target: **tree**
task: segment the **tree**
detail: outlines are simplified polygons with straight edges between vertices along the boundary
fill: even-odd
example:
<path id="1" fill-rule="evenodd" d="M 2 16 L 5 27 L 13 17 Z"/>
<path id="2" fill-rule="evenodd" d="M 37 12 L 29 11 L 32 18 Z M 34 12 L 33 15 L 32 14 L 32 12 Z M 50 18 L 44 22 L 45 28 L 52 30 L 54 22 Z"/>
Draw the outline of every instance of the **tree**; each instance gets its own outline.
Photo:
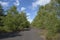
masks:
<path id="1" fill-rule="evenodd" d="M 56 0 L 59 4 L 60 4 L 60 0 Z"/>
<path id="2" fill-rule="evenodd" d="M 2 5 L 0 3 L 0 16 L 3 16 L 4 15 L 4 11 Z"/>
<path id="3" fill-rule="evenodd" d="M 15 21 L 17 21 L 18 13 L 16 6 L 12 6 L 7 12 L 7 16 L 3 19 L 4 23 L 4 27 L 8 28 L 7 29 L 7 30 L 12 31 L 16 31 L 17 29 L 17 25 L 15 24 L 19 24 Z"/>
<path id="4" fill-rule="evenodd" d="M 30 24 L 27 20 L 27 18 L 26 13 L 22 12 L 21 12 L 20 16 L 21 14 L 21 27 L 22 25 L 24 29 L 25 28 L 29 27 Z"/>
<path id="5" fill-rule="evenodd" d="M 2 26 L 3 25 L 2 20 L 4 13 L 4 11 L 2 5 L 0 3 L 0 26 Z"/>
<path id="6" fill-rule="evenodd" d="M 4 25 L 2 23 L 3 14 L 4 16 L 4 11 L 2 5 L 0 3 L 0 26 Z"/>
<path id="7" fill-rule="evenodd" d="M 16 6 L 12 6 L 7 12 L 7 16 L 3 19 L 4 23 L 4 28 L 7 28 L 3 30 L 7 31 L 5 32 L 10 32 L 19 31 L 28 26 L 29 26 L 29 24 L 27 20 L 26 15 L 24 12 L 19 13 L 17 10 Z"/>
<path id="8" fill-rule="evenodd" d="M 3 20 L 5 16 L 4 14 L 4 10 L 1 4 L 0 5 L 0 33 L 4 31 L 3 25 L 4 26 Z"/>
<path id="9" fill-rule="evenodd" d="M 60 11 L 56 8 L 58 8 L 55 3 L 56 3 L 54 0 L 52 1 L 48 4 L 44 6 L 42 6 L 40 7 L 36 17 L 35 18 L 32 23 L 32 25 L 37 27 L 41 29 L 43 28 L 43 29 L 47 30 L 47 33 L 46 37 L 47 35 L 47 40 L 52 40 L 52 36 L 53 37 L 56 35 L 58 28 L 59 30 L 60 28 L 59 29 L 60 26 L 59 27 L 60 23 L 58 22 L 60 22 L 57 17 L 57 11 Z"/>

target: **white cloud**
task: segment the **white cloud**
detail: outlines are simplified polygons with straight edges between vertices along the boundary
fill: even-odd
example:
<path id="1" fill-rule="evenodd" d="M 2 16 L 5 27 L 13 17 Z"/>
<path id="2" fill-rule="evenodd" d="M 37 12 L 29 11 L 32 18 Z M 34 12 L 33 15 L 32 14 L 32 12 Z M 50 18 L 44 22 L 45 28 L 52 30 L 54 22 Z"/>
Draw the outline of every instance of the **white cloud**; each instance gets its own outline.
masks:
<path id="1" fill-rule="evenodd" d="M 27 17 L 27 19 L 31 24 L 32 20 L 30 16 L 30 13 L 26 13 Z"/>
<path id="2" fill-rule="evenodd" d="M 27 17 L 27 19 L 30 19 L 30 13 L 26 13 Z"/>
<path id="3" fill-rule="evenodd" d="M 25 7 L 21 7 L 21 11 L 24 11 L 26 8 Z"/>
<path id="4" fill-rule="evenodd" d="M 31 24 L 32 20 L 32 19 L 28 19 L 28 20 Z"/>
<path id="5" fill-rule="evenodd" d="M 30 16 L 30 13 L 25 14 L 28 16 Z"/>
<path id="6" fill-rule="evenodd" d="M 14 5 L 19 6 L 20 5 L 19 0 L 16 0 L 15 4 L 14 2 Z"/>
<path id="7" fill-rule="evenodd" d="M 0 4 L 3 6 L 8 6 L 9 3 L 8 2 L 4 2 L 0 1 Z"/>
<path id="8" fill-rule="evenodd" d="M 49 0 L 37 0 L 31 4 L 33 5 L 31 6 L 35 7 L 39 6 L 43 6 L 49 3 L 51 1 Z"/>

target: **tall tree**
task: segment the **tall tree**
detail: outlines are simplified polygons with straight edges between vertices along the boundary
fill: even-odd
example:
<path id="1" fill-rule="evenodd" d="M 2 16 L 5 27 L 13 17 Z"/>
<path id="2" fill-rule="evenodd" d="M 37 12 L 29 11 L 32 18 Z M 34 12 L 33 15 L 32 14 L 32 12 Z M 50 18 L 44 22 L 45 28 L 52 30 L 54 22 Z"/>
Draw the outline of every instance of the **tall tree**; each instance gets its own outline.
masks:
<path id="1" fill-rule="evenodd" d="M 60 9 L 58 10 L 57 8 L 59 7 L 56 6 L 57 4 L 55 0 L 50 0 L 52 1 L 48 4 L 44 6 L 42 6 L 40 7 L 36 17 L 35 18 L 32 23 L 32 25 L 37 26 L 35 27 L 43 28 L 47 30 L 47 34 L 46 37 L 47 35 L 47 40 L 52 40 L 52 37 L 56 35 L 57 31 L 60 26 L 59 27 L 60 23 L 58 22 L 60 22 L 57 17 L 57 11 L 59 11 Z"/>
<path id="2" fill-rule="evenodd" d="M 7 28 L 4 30 L 8 32 L 12 31 L 12 32 L 20 30 L 28 26 L 29 26 L 26 16 L 27 15 L 23 12 L 19 13 L 17 10 L 17 7 L 15 6 L 13 6 L 8 10 L 7 15 L 4 19 L 3 22 L 4 20 L 4 28 Z M 28 24 L 28 25 L 27 26 L 27 24 Z"/>
<path id="3" fill-rule="evenodd" d="M 3 16 L 4 15 L 4 11 L 2 5 L 0 3 L 0 16 Z"/>
<path id="4" fill-rule="evenodd" d="M 7 30 L 12 31 L 16 31 L 17 29 L 17 25 L 15 24 L 19 24 L 15 21 L 17 21 L 18 14 L 17 7 L 16 6 L 12 6 L 7 12 L 7 15 L 4 19 L 4 25 L 6 26 L 3 26 L 7 28 Z"/>
<path id="5" fill-rule="evenodd" d="M 4 11 L 2 5 L 0 3 L 0 26 L 2 26 L 3 25 L 2 20 L 4 15 Z"/>
<path id="6" fill-rule="evenodd" d="M 60 0 L 56 0 L 59 4 L 60 4 Z"/>
<path id="7" fill-rule="evenodd" d="M 27 18 L 26 13 L 22 12 L 21 12 L 20 16 L 21 14 L 21 18 L 22 22 L 21 20 L 22 23 L 20 24 L 24 27 L 23 28 L 29 27 L 30 24 L 27 20 Z"/>

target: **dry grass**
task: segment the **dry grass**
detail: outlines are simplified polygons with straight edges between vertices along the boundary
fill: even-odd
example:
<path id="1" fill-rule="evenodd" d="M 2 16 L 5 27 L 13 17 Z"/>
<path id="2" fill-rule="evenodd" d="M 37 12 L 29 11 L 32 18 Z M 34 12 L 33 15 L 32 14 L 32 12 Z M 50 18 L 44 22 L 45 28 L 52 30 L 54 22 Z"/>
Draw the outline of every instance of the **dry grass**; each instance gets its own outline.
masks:
<path id="1" fill-rule="evenodd" d="M 60 33 L 58 33 L 58 35 L 57 33 L 55 37 L 53 37 L 53 40 L 60 40 Z"/>
<path id="2" fill-rule="evenodd" d="M 45 40 L 46 40 L 47 30 L 42 30 L 40 33 L 40 34 L 44 39 Z M 60 33 L 57 33 L 54 37 L 50 37 L 53 39 L 51 40 L 60 40 Z"/>
<path id="3" fill-rule="evenodd" d="M 44 40 L 46 40 L 47 30 L 43 30 L 40 32 L 40 36 L 44 38 Z"/>

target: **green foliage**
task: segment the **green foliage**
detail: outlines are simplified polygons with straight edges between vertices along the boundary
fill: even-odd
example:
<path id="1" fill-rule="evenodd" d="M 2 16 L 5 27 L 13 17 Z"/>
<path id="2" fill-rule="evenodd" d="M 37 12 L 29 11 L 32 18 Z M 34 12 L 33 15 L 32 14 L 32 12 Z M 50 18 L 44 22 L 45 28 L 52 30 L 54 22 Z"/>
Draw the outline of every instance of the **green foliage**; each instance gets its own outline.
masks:
<path id="1" fill-rule="evenodd" d="M 55 1 L 51 1 L 50 3 L 44 6 L 42 6 L 39 9 L 38 13 L 37 13 L 37 15 L 33 21 L 32 24 L 34 27 L 37 27 L 41 29 L 44 29 L 47 30 L 47 34 L 46 37 L 47 37 L 47 40 L 52 40 L 54 36 L 56 35 L 56 33 L 60 31 L 60 20 L 59 21 L 57 17 L 58 15 L 57 15 L 57 11 L 59 11 L 60 9 L 56 6 Z M 58 10 L 59 9 L 59 10 Z M 60 13 L 60 12 L 59 13 Z"/>
<path id="2" fill-rule="evenodd" d="M 27 27 L 28 25 L 28 28 L 30 24 L 29 23 L 27 20 L 26 15 L 24 12 L 19 13 L 17 10 L 17 7 L 16 6 L 12 6 L 9 10 L 8 8 L 7 15 L 6 16 L 2 18 L 2 21 L 4 26 L 2 27 L 0 27 L 0 31 L 3 32 L 11 32 L 18 31 L 22 30 L 22 29 Z"/>
<path id="3" fill-rule="evenodd" d="M 29 23 L 27 20 L 26 15 L 26 13 L 22 12 L 21 12 L 20 16 L 21 14 L 21 27 L 22 25 L 24 29 L 25 28 L 28 26 L 28 28 L 30 24 Z"/>
<path id="4" fill-rule="evenodd" d="M 2 5 L 0 3 L 0 26 L 2 26 L 2 19 L 3 17 L 1 16 L 5 15 L 3 13 L 4 11 Z"/>
<path id="5" fill-rule="evenodd" d="M 60 0 L 56 0 L 59 4 L 60 4 Z"/>
<path id="6" fill-rule="evenodd" d="M 2 5 L 0 3 L 0 16 L 3 16 L 4 15 L 4 11 Z"/>
<path id="7" fill-rule="evenodd" d="M 2 5 L 0 3 L 0 32 L 4 29 L 2 28 L 3 26 L 3 20 L 2 22 L 4 15 L 4 11 Z"/>

